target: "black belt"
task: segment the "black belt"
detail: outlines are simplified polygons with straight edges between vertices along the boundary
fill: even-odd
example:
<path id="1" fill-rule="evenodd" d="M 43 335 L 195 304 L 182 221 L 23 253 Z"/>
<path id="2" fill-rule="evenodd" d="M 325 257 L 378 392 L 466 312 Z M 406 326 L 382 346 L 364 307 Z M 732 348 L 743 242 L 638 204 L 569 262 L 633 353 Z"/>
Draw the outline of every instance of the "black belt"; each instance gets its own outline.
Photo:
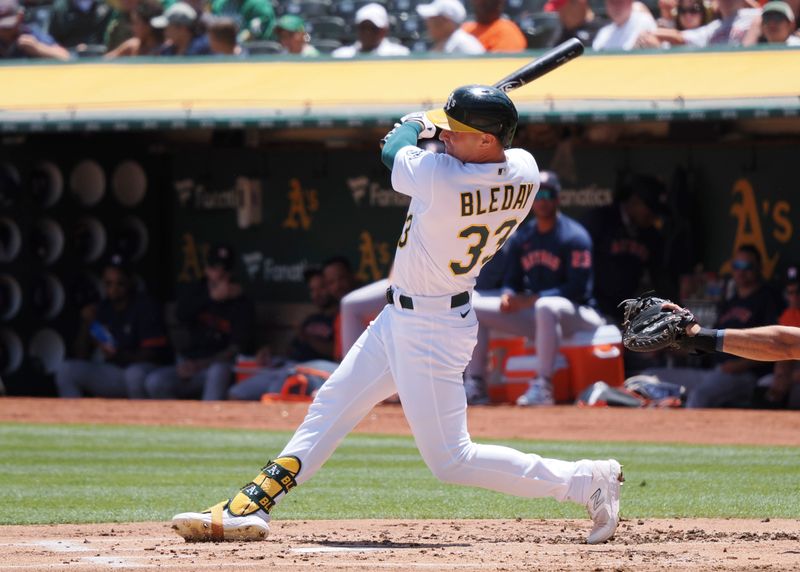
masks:
<path id="1" fill-rule="evenodd" d="M 470 299 L 468 292 L 464 291 L 451 297 L 451 308 L 456 308 L 468 304 Z M 413 299 L 411 297 L 403 295 L 399 295 L 399 303 L 402 308 L 412 310 L 414 309 Z M 394 296 L 392 288 L 390 286 L 386 291 L 386 299 L 388 303 L 394 305 Z"/>

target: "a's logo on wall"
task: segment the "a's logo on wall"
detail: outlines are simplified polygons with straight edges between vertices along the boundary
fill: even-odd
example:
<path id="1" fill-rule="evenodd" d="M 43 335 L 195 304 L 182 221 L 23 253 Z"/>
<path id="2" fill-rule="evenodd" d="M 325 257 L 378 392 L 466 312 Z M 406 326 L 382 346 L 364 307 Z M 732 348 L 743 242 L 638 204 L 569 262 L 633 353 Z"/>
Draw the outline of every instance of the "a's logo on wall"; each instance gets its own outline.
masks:
<path id="1" fill-rule="evenodd" d="M 318 212 L 319 206 L 318 193 L 316 189 L 304 189 L 297 178 L 292 178 L 289 182 L 290 189 L 288 193 L 289 205 L 289 209 L 286 217 L 282 224 L 284 228 L 300 229 L 307 230 L 311 227 L 313 213 Z"/>
<path id="2" fill-rule="evenodd" d="M 182 256 L 181 268 L 178 275 L 178 282 L 192 282 L 201 278 L 204 274 L 205 263 L 209 249 L 209 243 L 202 243 L 198 244 L 193 235 L 189 233 L 184 233 L 182 237 L 182 243 L 180 248 Z"/>
<path id="3" fill-rule="evenodd" d="M 760 208 L 751 182 L 744 178 L 736 181 L 733 187 L 732 194 L 740 199 L 731 206 L 729 213 L 737 219 L 737 228 L 732 251 L 734 253 L 743 245 L 749 244 L 755 247 L 761 255 L 763 263 L 763 274 L 765 278 L 771 278 L 779 259 L 779 253 L 770 256 L 766 244 L 761 215 L 765 217 L 765 222 L 772 227 L 771 237 L 779 243 L 785 244 L 791 240 L 793 233 L 793 227 L 789 218 L 790 204 L 784 200 L 778 200 L 771 203 L 769 199 L 761 200 Z M 729 259 L 721 266 L 720 273 L 726 274 L 731 272 L 731 264 Z"/>
<path id="4" fill-rule="evenodd" d="M 359 239 L 359 263 L 356 277 L 363 282 L 370 282 L 375 281 L 385 276 L 388 271 L 391 260 L 391 250 L 388 242 L 376 242 L 368 231 L 361 231 Z"/>
<path id="5" fill-rule="evenodd" d="M 358 206 L 383 207 L 396 207 L 407 208 L 410 202 L 410 197 L 397 192 L 390 188 L 382 188 L 379 182 L 370 180 L 367 176 L 357 176 L 347 179 L 347 184 L 354 202 Z"/>

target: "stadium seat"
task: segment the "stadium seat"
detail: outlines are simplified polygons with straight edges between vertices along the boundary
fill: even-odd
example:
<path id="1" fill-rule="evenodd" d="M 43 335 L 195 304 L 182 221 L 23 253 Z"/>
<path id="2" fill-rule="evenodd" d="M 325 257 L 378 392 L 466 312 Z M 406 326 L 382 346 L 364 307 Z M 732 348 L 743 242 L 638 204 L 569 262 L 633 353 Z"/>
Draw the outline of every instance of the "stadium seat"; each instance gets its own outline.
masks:
<path id="1" fill-rule="evenodd" d="M 299 15 L 306 19 L 322 16 L 326 16 L 332 12 L 331 8 L 332 4 L 331 0 L 291 0 L 284 5 L 285 13 Z"/>
<path id="2" fill-rule="evenodd" d="M 343 42 L 350 38 L 348 27 L 344 19 L 338 16 L 320 16 L 322 17 L 311 18 L 306 21 L 307 26 L 306 30 L 314 40 L 331 39 Z"/>
<path id="3" fill-rule="evenodd" d="M 517 20 L 520 15 L 524 14 L 537 13 L 542 11 L 547 0 L 507 0 L 505 8 L 505 11 L 512 19 Z"/>
<path id="4" fill-rule="evenodd" d="M 401 13 L 394 18 L 390 19 L 390 35 L 396 38 L 405 45 L 409 46 L 420 39 L 425 30 L 425 25 L 421 18 L 414 13 Z"/>
<path id="5" fill-rule="evenodd" d="M 557 13 L 551 12 L 540 12 L 533 14 L 528 14 L 521 17 L 519 24 L 528 41 L 528 49 L 539 49 L 552 46 L 559 36 L 561 32 L 561 24 Z"/>
<path id="6" fill-rule="evenodd" d="M 341 0 L 336 3 L 336 8 L 335 12 L 349 21 L 351 21 L 356 11 L 363 6 L 370 3 L 377 3 L 386 6 L 385 0 Z"/>
<path id="7" fill-rule="evenodd" d="M 420 4 L 429 3 L 430 0 L 388 0 L 387 9 L 390 13 L 398 14 L 405 13 L 416 13 L 416 6 Z"/>
<path id="8" fill-rule="evenodd" d="M 330 54 L 334 50 L 342 45 L 342 42 L 334 39 L 320 39 L 318 40 L 314 40 L 310 43 L 322 54 Z"/>
<path id="9" fill-rule="evenodd" d="M 243 42 L 242 47 L 247 51 L 249 55 L 258 55 L 279 54 L 284 52 L 283 46 L 278 42 L 266 40 L 258 40 L 256 41 Z"/>

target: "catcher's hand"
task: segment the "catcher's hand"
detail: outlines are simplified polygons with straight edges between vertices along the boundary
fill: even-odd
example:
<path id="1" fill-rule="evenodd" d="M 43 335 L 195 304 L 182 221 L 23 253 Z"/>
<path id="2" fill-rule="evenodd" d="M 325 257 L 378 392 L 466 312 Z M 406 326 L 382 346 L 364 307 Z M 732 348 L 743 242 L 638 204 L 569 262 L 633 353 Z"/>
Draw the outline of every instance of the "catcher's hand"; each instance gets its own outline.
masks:
<path id="1" fill-rule="evenodd" d="M 408 122 L 415 122 L 422 126 L 422 130 L 417 138 L 421 139 L 429 139 L 434 137 L 436 133 L 436 127 L 428 118 L 424 111 L 420 111 L 416 112 L 410 113 L 400 119 L 401 124 Z"/>
<path id="2" fill-rule="evenodd" d="M 680 349 L 688 338 L 686 331 L 687 326 L 697 322 L 689 310 L 676 305 L 668 300 L 651 296 L 644 296 L 634 299 L 625 300 L 619 305 L 624 307 L 624 318 L 622 326 L 622 338 L 624 346 L 630 350 L 640 352 L 649 352 L 667 348 Z"/>

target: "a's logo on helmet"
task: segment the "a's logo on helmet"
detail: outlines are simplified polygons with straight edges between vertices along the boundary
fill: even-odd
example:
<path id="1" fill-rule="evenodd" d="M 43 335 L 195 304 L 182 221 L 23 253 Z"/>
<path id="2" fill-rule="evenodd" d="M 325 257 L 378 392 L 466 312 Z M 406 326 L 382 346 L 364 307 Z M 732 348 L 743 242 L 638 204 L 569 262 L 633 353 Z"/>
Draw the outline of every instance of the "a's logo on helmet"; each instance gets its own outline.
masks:
<path id="1" fill-rule="evenodd" d="M 446 111 L 451 109 L 455 106 L 454 95 L 455 94 L 451 93 L 448 98 L 446 103 L 445 104 L 444 108 Z"/>

